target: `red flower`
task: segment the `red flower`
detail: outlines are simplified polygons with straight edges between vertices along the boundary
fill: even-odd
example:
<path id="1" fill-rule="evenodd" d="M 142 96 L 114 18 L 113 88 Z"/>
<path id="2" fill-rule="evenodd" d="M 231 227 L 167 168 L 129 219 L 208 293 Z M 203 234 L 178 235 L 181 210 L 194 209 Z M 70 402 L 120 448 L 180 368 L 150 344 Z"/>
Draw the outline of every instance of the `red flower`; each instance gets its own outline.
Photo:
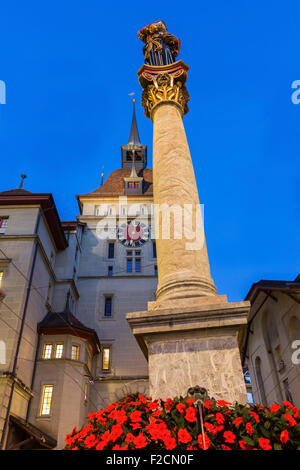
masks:
<path id="1" fill-rule="evenodd" d="M 273 412 L 274 413 L 278 411 L 278 409 L 279 411 L 281 407 L 280 405 L 275 403 L 276 404 L 272 404 L 270 408 L 270 412 Z"/>
<path id="2" fill-rule="evenodd" d="M 217 412 L 216 415 L 216 420 L 218 424 L 223 424 L 225 422 L 225 418 L 224 417 L 221 413 Z"/>
<path id="3" fill-rule="evenodd" d="M 180 412 L 179 413 L 183 415 L 185 411 L 186 405 L 182 403 L 180 403 L 176 405 L 176 409 Z"/>
<path id="4" fill-rule="evenodd" d="M 143 434 L 141 433 L 140 432 L 136 438 L 135 438 L 134 442 L 136 449 L 140 449 L 145 447 L 147 444 L 147 440 Z"/>
<path id="5" fill-rule="evenodd" d="M 142 427 L 140 423 L 131 423 L 130 425 L 133 430 L 140 429 Z"/>
<path id="6" fill-rule="evenodd" d="M 287 430 L 283 430 L 280 435 L 280 440 L 283 444 L 287 444 L 286 443 L 289 439 L 289 434 Z"/>
<path id="7" fill-rule="evenodd" d="M 167 450 L 172 450 L 177 446 L 176 441 L 173 437 L 168 437 L 168 438 L 164 440 L 164 443 Z"/>
<path id="8" fill-rule="evenodd" d="M 140 422 L 142 418 L 141 417 L 141 412 L 137 410 L 134 411 L 130 414 L 130 418 L 133 423 L 135 423 Z"/>
<path id="9" fill-rule="evenodd" d="M 140 394 L 139 393 L 138 397 L 142 404 L 143 402 L 144 404 L 147 403 L 147 398 Z"/>
<path id="10" fill-rule="evenodd" d="M 119 445 L 114 445 L 116 446 L 112 447 L 112 450 L 128 450 L 128 446 L 127 444 L 123 446 L 123 447 Z"/>
<path id="11" fill-rule="evenodd" d="M 121 425 L 117 424 L 118 425 L 113 425 L 111 429 L 111 433 L 110 436 L 112 441 L 115 442 L 123 433 L 123 429 Z"/>
<path id="12" fill-rule="evenodd" d="M 292 409 L 294 407 L 293 404 L 292 404 L 288 401 L 283 401 L 283 404 L 288 408 Z"/>
<path id="13" fill-rule="evenodd" d="M 234 443 L 236 439 L 236 438 L 235 434 L 230 431 L 225 431 L 223 434 L 225 441 L 225 442 L 230 443 Z"/>
<path id="14" fill-rule="evenodd" d="M 159 405 L 158 404 L 157 402 L 149 402 L 151 403 L 147 403 L 149 404 L 147 405 L 149 409 L 153 411 L 157 409 Z"/>
<path id="15" fill-rule="evenodd" d="M 195 403 L 195 399 L 194 398 L 190 398 L 186 400 L 186 403 L 191 406 L 192 405 Z"/>
<path id="16" fill-rule="evenodd" d="M 152 416 L 154 417 L 158 417 L 162 414 L 162 410 L 157 410 L 153 412 Z"/>
<path id="17" fill-rule="evenodd" d="M 247 449 L 245 441 L 242 439 L 239 441 L 240 448 L 243 450 L 246 450 Z"/>
<path id="18" fill-rule="evenodd" d="M 223 450 L 233 450 L 231 448 L 223 444 L 221 446 Z"/>
<path id="19" fill-rule="evenodd" d="M 233 424 L 237 427 L 243 422 L 243 418 L 241 417 L 237 417 L 234 421 L 233 419 Z"/>
<path id="20" fill-rule="evenodd" d="M 258 416 L 257 413 L 256 413 L 252 411 L 248 410 L 248 412 L 254 419 L 258 424 L 260 421 Z"/>
<path id="21" fill-rule="evenodd" d="M 213 401 L 205 401 L 204 404 L 203 404 L 206 409 L 210 409 L 210 405 L 214 404 L 213 403 Z"/>
<path id="22" fill-rule="evenodd" d="M 297 424 L 296 420 L 289 414 L 284 414 L 284 418 L 288 421 L 289 425 L 293 427 L 294 426 Z"/>
<path id="23" fill-rule="evenodd" d="M 270 440 L 268 439 L 263 438 L 259 438 L 259 446 L 264 450 L 272 450 L 272 446 L 270 446 Z"/>
<path id="24" fill-rule="evenodd" d="M 246 424 L 246 429 L 248 434 L 251 435 L 253 434 L 253 428 L 251 423 L 249 422 L 247 423 Z"/>
<path id="25" fill-rule="evenodd" d="M 179 429 L 178 434 L 178 441 L 183 443 L 187 443 L 191 441 L 192 439 L 191 435 L 189 433 L 186 429 Z"/>
<path id="26" fill-rule="evenodd" d="M 293 407 L 292 410 L 294 414 L 295 415 L 293 415 L 295 419 L 298 419 L 299 417 L 299 408 L 295 407 Z"/>
<path id="27" fill-rule="evenodd" d="M 194 407 L 190 407 L 186 409 L 185 419 L 190 422 L 195 422 L 197 421 L 195 409 Z"/>
<path id="28" fill-rule="evenodd" d="M 170 410 L 174 404 L 174 401 L 172 399 L 168 398 L 164 404 L 164 408 L 168 411 L 170 411 Z"/>
<path id="29" fill-rule="evenodd" d="M 85 440 L 85 447 L 89 449 L 95 446 L 96 442 L 96 438 L 95 435 L 91 434 L 92 435 L 87 436 Z"/>
<path id="30" fill-rule="evenodd" d="M 199 434 L 198 437 L 198 443 L 200 448 L 203 449 L 204 449 L 204 445 L 203 438 L 202 434 Z M 205 446 L 207 450 L 210 446 L 210 440 L 206 433 L 204 434 Z"/>
<path id="31" fill-rule="evenodd" d="M 125 442 L 130 443 L 134 443 L 135 439 L 135 436 L 131 433 L 129 433 L 126 435 Z"/>
<path id="32" fill-rule="evenodd" d="M 217 403 L 217 405 L 221 406 L 225 406 L 227 407 L 228 405 L 232 405 L 232 403 L 222 400 L 219 400 L 215 403 Z"/>

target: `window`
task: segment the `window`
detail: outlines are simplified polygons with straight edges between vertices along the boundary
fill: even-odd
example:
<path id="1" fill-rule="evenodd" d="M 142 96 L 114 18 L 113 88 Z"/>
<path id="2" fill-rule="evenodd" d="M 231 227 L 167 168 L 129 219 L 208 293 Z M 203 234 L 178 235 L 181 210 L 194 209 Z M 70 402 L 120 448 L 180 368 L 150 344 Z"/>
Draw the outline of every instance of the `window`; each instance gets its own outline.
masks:
<path id="1" fill-rule="evenodd" d="M 109 243 L 108 246 L 108 258 L 112 259 L 113 257 L 114 259 L 114 250 L 115 244 L 113 243 Z"/>
<path id="2" fill-rule="evenodd" d="M 137 251 L 135 251 L 135 256 L 140 256 L 141 255 L 141 251 L 139 250 Z"/>
<path id="3" fill-rule="evenodd" d="M 102 370 L 104 371 L 108 371 L 110 368 L 110 347 L 104 347 L 102 353 Z"/>
<path id="4" fill-rule="evenodd" d="M 44 344 L 43 355 L 43 359 L 51 359 L 52 353 L 52 344 L 50 343 L 46 343 Z"/>
<path id="5" fill-rule="evenodd" d="M 112 297 L 110 296 L 106 296 L 105 299 L 105 309 L 104 316 L 109 317 L 111 316 L 112 310 Z"/>
<path id="6" fill-rule="evenodd" d="M 0 286 L 1 286 L 3 278 L 3 273 L 4 275 L 3 271 L 0 271 Z"/>
<path id="7" fill-rule="evenodd" d="M 79 346 L 74 344 L 72 345 L 71 358 L 73 360 L 79 360 Z"/>
<path id="8" fill-rule="evenodd" d="M 154 241 L 152 242 L 153 254 L 153 258 L 156 258 L 157 257 L 156 246 L 156 242 Z"/>
<path id="9" fill-rule="evenodd" d="M 156 264 L 154 267 L 154 275 L 157 276 L 158 276 L 158 268 Z"/>
<path id="10" fill-rule="evenodd" d="M 7 227 L 8 221 L 8 219 L 6 218 L 0 218 L 0 234 L 4 234 Z"/>
<path id="11" fill-rule="evenodd" d="M 113 266 L 108 266 L 108 275 L 110 278 L 113 274 Z"/>
<path id="12" fill-rule="evenodd" d="M 134 182 L 134 188 L 139 188 L 140 187 L 140 183 L 136 182 Z"/>
<path id="13" fill-rule="evenodd" d="M 88 384 L 86 381 L 84 391 L 84 400 L 87 401 L 88 388 Z"/>
<path id="14" fill-rule="evenodd" d="M 130 273 L 132 272 L 132 260 L 133 259 L 129 258 L 127 260 L 127 272 Z"/>
<path id="15" fill-rule="evenodd" d="M 63 352 L 63 343 L 57 343 L 55 349 L 55 358 L 57 359 L 62 358 Z"/>
<path id="16" fill-rule="evenodd" d="M 95 206 L 95 211 L 94 212 L 95 216 L 99 216 L 100 214 L 100 210 L 99 206 Z"/>
<path id="17" fill-rule="evenodd" d="M 41 416 L 45 416 L 50 415 L 51 410 L 51 406 L 53 391 L 53 385 L 44 385 L 43 387 L 41 404 L 40 413 Z"/>
<path id="18" fill-rule="evenodd" d="M 136 258 L 135 261 L 135 271 L 137 272 L 141 272 L 141 260 L 140 258 Z"/>

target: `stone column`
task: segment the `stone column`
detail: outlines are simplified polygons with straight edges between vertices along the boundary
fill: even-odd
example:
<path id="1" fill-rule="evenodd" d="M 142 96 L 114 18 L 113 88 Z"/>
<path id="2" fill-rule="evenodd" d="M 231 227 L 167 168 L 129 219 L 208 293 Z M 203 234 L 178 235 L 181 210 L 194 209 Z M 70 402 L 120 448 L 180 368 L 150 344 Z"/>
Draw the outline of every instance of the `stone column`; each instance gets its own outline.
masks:
<path id="1" fill-rule="evenodd" d="M 159 281 L 156 297 L 158 301 L 216 295 L 216 290 L 210 272 L 200 205 L 194 172 L 188 144 L 183 124 L 182 118 L 187 109 L 188 93 L 184 85 L 187 75 L 187 66 L 181 60 L 174 69 L 174 64 L 161 67 L 150 67 L 152 72 L 154 68 L 155 75 L 149 74 L 149 67 L 145 66 L 140 71 L 140 80 L 144 87 L 143 100 L 146 115 L 152 118 L 153 124 L 153 172 L 155 225 Z"/>
<path id="2" fill-rule="evenodd" d="M 210 396 L 232 402 L 246 403 L 247 399 L 237 338 L 240 328 L 247 323 L 247 318 L 250 308 L 249 302 L 228 303 L 226 297 L 216 295 L 216 289 L 211 278 L 202 220 L 199 211 L 199 200 L 193 167 L 182 119 L 188 110 L 187 105 L 189 98 L 185 85 L 188 67 L 181 60 L 172 64 L 158 67 L 145 65 L 138 71 L 139 81 L 143 88 L 142 100 L 146 116 L 152 119 L 154 128 L 153 141 L 153 169 L 154 203 L 161 206 L 162 211 L 165 216 L 168 208 L 189 208 L 189 217 L 200 233 L 194 242 L 199 244 L 193 247 L 188 232 L 178 233 L 180 220 L 174 224 L 169 237 L 163 237 L 164 221 L 155 205 L 155 221 L 159 282 L 156 302 L 148 302 L 148 311 L 128 313 L 127 320 L 137 340 L 149 363 L 149 382 L 150 396 L 165 399 L 186 394 L 189 387 L 197 385 L 206 387 Z"/>

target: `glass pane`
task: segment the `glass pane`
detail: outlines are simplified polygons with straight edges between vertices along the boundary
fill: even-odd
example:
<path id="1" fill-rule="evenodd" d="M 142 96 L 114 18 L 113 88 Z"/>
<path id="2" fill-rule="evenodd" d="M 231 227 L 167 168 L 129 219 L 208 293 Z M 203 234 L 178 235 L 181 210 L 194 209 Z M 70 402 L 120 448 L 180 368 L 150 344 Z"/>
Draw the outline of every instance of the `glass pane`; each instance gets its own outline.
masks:
<path id="1" fill-rule="evenodd" d="M 102 365 L 102 369 L 105 370 L 109 370 L 110 362 L 110 348 L 107 347 L 103 349 Z"/>
<path id="2" fill-rule="evenodd" d="M 51 405 L 53 389 L 53 385 L 45 385 L 43 388 L 43 392 L 42 399 L 40 415 L 49 415 L 51 410 Z"/>
<path id="3" fill-rule="evenodd" d="M 52 351 L 52 344 L 45 344 L 44 347 L 43 358 L 46 359 L 51 359 Z"/>
<path id="4" fill-rule="evenodd" d="M 136 259 L 135 262 L 136 273 L 137 272 L 141 272 L 141 261 L 140 259 Z"/>
<path id="5" fill-rule="evenodd" d="M 128 259 L 127 262 L 127 272 L 132 272 L 132 259 Z"/>
<path id="6" fill-rule="evenodd" d="M 56 345 L 55 354 L 55 358 L 61 358 L 63 354 L 63 344 L 58 344 Z"/>

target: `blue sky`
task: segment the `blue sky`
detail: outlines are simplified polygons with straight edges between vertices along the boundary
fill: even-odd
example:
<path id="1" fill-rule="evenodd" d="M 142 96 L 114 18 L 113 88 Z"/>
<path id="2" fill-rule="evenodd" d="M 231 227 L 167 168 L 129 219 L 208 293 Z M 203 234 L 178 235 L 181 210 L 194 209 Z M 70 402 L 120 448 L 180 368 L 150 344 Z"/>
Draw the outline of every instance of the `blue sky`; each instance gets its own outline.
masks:
<path id="1" fill-rule="evenodd" d="M 189 112 L 184 121 L 194 165 L 201 202 L 205 205 L 205 226 L 212 273 L 220 294 L 227 293 L 229 300 L 242 300 L 252 283 L 262 279 L 294 279 L 299 272 L 300 260 L 299 240 L 300 106 L 291 103 L 292 82 L 300 78 L 299 33 L 300 2 L 250 1 L 178 2 L 102 2 L 94 0 L 34 1 L 6 1 L 1 8 L 1 46 L 0 77 L 7 85 L 7 105 L 0 105 L 1 191 L 18 187 L 20 173 L 27 172 L 25 188 L 34 192 L 52 192 L 62 219 L 74 219 L 78 212 L 75 194 L 84 194 L 99 186 L 102 166 L 106 176 L 120 165 L 120 145 L 127 143 L 131 118 L 130 92 L 135 91 L 137 95 L 137 113 L 140 135 L 152 157 L 152 124 L 143 114 L 136 72 L 143 62 L 142 44 L 136 37 L 137 30 L 156 19 L 164 19 L 170 32 L 181 38 L 182 46 L 180 57 L 191 67 L 187 85 L 190 95 Z"/>

